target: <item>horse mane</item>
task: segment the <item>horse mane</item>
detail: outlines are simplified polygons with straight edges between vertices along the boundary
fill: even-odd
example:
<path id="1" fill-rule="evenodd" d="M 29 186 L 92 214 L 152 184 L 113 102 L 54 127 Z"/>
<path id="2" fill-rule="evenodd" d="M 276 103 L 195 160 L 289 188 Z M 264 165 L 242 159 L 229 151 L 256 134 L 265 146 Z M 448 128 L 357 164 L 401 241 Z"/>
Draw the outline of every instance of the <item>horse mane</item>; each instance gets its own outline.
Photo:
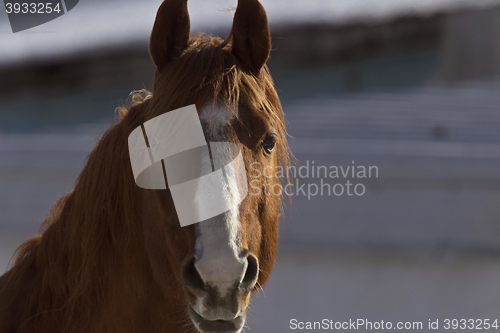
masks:
<path id="1" fill-rule="evenodd" d="M 127 143 L 127 139 L 132 127 L 129 121 L 121 121 L 110 128 L 98 142 L 96 147 L 87 158 L 87 162 L 71 191 L 59 199 L 40 226 L 41 235 L 37 235 L 20 246 L 16 251 L 14 265 L 8 274 L 10 278 L 4 286 L 12 296 L 11 303 L 15 303 L 28 284 L 22 277 L 35 273 L 38 280 L 29 294 L 28 302 L 22 306 L 33 314 L 41 314 L 32 318 L 25 318 L 35 322 L 35 327 L 46 327 L 45 322 L 51 322 L 53 316 L 61 316 L 75 320 L 64 327 L 65 331 L 84 331 L 92 311 L 102 303 L 104 291 L 102 289 L 108 281 L 100 279 L 110 275 L 107 271 L 116 265 L 116 260 L 120 258 L 120 253 L 126 249 L 132 235 L 142 232 L 136 222 L 140 217 L 138 192 L 131 173 Z M 144 102 L 129 108 L 129 120 L 140 117 L 148 103 Z M 0 313 L 10 306 L 4 303 L 0 308 Z"/>
<path id="2" fill-rule="evenodd" d="M 136 186 L 132 174 L 127 143 L 130 132 L 149 119 L 168 111 L 194 103 L 200 109 L 213 101 L 222 103 L 238 117 L 238 106 L 246 105 L 274 122 L 278 137 L 278 155 L 282 165 L 287 165 L 290 161 L 283 111 L 271 77 L 266 66 L 258 77 L 241 70 L 230 50 L 230 44 L 224 47 L 220 38 L 204 35 L 199 35 L 190 40 L 189 46 L 182 55 L 164 68 L 161 75 L 156 75 L 152 94 L 146 90 L 131 93 L 131 104 L 117 109 L 117 121 L 104 133 L 87 159 L 86 163 L 72 190 L 58 200 L 42 223 L 39 235 L 35 236 L 20 246 L 15 253 L 13 266 L 0 281 L 0 291 L 8 296 L 0 306 L 0 332 L 4 327 L 1 322 L 14 306 L 24 316 L 18 320 L 26 325 L 18 330 L 40 327 L 42 331 L 83 332 L 91 330 L 91 319 L 105 303 L 105 290 L 116 276 L 115 267 L 127 264 L 130 247 L 140 246 L 142 204 L 141 197 L 144 191 Z M 127 274 L 138 274 L 131 270 L 127 270 Z"/>

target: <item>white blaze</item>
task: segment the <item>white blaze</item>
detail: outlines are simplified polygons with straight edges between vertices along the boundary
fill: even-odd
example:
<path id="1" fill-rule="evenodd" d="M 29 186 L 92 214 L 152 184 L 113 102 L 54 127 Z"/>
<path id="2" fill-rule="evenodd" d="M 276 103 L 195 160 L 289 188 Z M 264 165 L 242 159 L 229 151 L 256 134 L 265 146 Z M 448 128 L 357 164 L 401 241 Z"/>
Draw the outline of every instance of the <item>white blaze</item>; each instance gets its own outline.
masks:
<path id="1" fill-rule="evenodd" d="M 196 225 L 197 236 L 195 245 L 197 257 L 195 265 L 200 275 L 204 281 L 217 287 L 223 297 L 233 284 L 242 280 L 248 264 L 243 252 L 241 237 L 241 224 L 239 218 L 239 203 L 244 199 L 243 194 L 247 188 L 246 177 L 239 176 L 245 172 L 244 163 L 233 163 L 224 168 L 227 181 L 224 193 L 224 200 L 230 209 L 221 215 L 203 222 Z M 225 128 L 234 117 L 232 113 L 219 105 L 213 109 L 210 107 L 203 110 L 200 117 L 209 137 L 209 141 L 220 142 L 226 141 L 225 135 Z M 234 156 L 234 150 L 229 146 L 211 144 L 213 161 L 223 161 Z M 214 164 L 215 170 L 219 167 Z"/>

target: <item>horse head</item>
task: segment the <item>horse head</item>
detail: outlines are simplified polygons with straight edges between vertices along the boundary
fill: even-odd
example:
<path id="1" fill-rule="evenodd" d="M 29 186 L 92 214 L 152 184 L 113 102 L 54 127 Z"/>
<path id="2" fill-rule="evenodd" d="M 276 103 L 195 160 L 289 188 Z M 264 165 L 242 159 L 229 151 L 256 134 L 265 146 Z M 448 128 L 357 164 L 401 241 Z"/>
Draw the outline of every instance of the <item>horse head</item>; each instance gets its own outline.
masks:
<path id="1" fill-rule="evenodd" d="M 150 40 L 150 54 L 156 66 L 156 71 L 153 92 L 145 111 L 147 120 L 180 107 L 195 104 L 207 142 L 230 142 L 238 146 L 243 156 L 248 184 L 232 184 L 224 200 L 232 201 L 231 191 L 242 186 L 248 186 L 248 195 L 239 205 L 229 204 L 232 208 L 224 213 L 191 226 L 180 227 L 170 191 L 149 191 L 143 195 L 144 206 L 143 223 L 146 247 L 155 278 L 165 293 L 176 294 L 175 287 L 182 286 L 187 312 L 195 328 L 201 332 L 240 332 L 244 326 L 251 294 L 265 283 L 273 267 L 278 241 L 278 223 L 281 206 L 281 193 L 276 189 L 281 183 L 279 168 L 288 164 L 288 153 L 284 115 L 272 79 L 265 64 L 271 51 L 271 39 L 265 10 L 258 0 L 239 0 L 230 36 L 225 40 L 205 35 L 190 36 L 190 23 L 186 0 L 165 0 L 158 11 Z"/>

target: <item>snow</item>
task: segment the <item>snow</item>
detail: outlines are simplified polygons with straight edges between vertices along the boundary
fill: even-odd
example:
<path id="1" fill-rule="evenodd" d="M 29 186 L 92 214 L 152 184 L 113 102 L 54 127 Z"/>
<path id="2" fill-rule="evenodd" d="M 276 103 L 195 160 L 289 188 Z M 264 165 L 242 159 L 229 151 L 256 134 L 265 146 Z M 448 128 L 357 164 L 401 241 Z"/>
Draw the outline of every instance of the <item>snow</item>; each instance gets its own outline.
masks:
<path id="1" fill-rule="evenodd" d="M 16 63 L 37 60 L 52 59 L 85 53 L 91 54 L 99 49 L 110 49 L 129 44 L 146 44 L 161 0 L 143 0 L 139 3 L 128 0 L 112 1 L 82 0 L 74 9 L 57 19 L 37 27 L 16 34 L 12 33 L 4 8 L 0 7 L 0 67 Z M 272 26 L 303 24 L 319 24 L 323 23 L 338 24 L 360 20 L 367 21 L 381 20 L 408 14 L 425 16 L 440 11 L 466 7 L 479 7 L 500 4 L 500 0 L 321 0 L 310 0 L 306 2 L 297 0 L 262 0 Z M 188 2 L 193 30 L 229 30 L 232 18 L 229 6 L 236 7 L 236 0 L 192 0 Z"/>

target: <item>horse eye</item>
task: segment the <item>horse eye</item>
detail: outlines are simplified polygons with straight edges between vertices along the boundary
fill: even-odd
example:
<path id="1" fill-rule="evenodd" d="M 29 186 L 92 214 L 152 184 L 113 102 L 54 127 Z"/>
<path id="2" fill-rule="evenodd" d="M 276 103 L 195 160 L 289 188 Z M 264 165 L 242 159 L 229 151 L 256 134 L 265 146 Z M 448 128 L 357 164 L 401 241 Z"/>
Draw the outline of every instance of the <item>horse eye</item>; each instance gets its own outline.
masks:
<path id="1" fill-rule="evenodd" d="M 274 134 L 268 134 L 262 141 L 262 147 L 264 148 L 265 152 L 269 154 L 272 153 L 273 150 L 275 146 L 277 137 L 276 134 L 272 133 Z"/>

